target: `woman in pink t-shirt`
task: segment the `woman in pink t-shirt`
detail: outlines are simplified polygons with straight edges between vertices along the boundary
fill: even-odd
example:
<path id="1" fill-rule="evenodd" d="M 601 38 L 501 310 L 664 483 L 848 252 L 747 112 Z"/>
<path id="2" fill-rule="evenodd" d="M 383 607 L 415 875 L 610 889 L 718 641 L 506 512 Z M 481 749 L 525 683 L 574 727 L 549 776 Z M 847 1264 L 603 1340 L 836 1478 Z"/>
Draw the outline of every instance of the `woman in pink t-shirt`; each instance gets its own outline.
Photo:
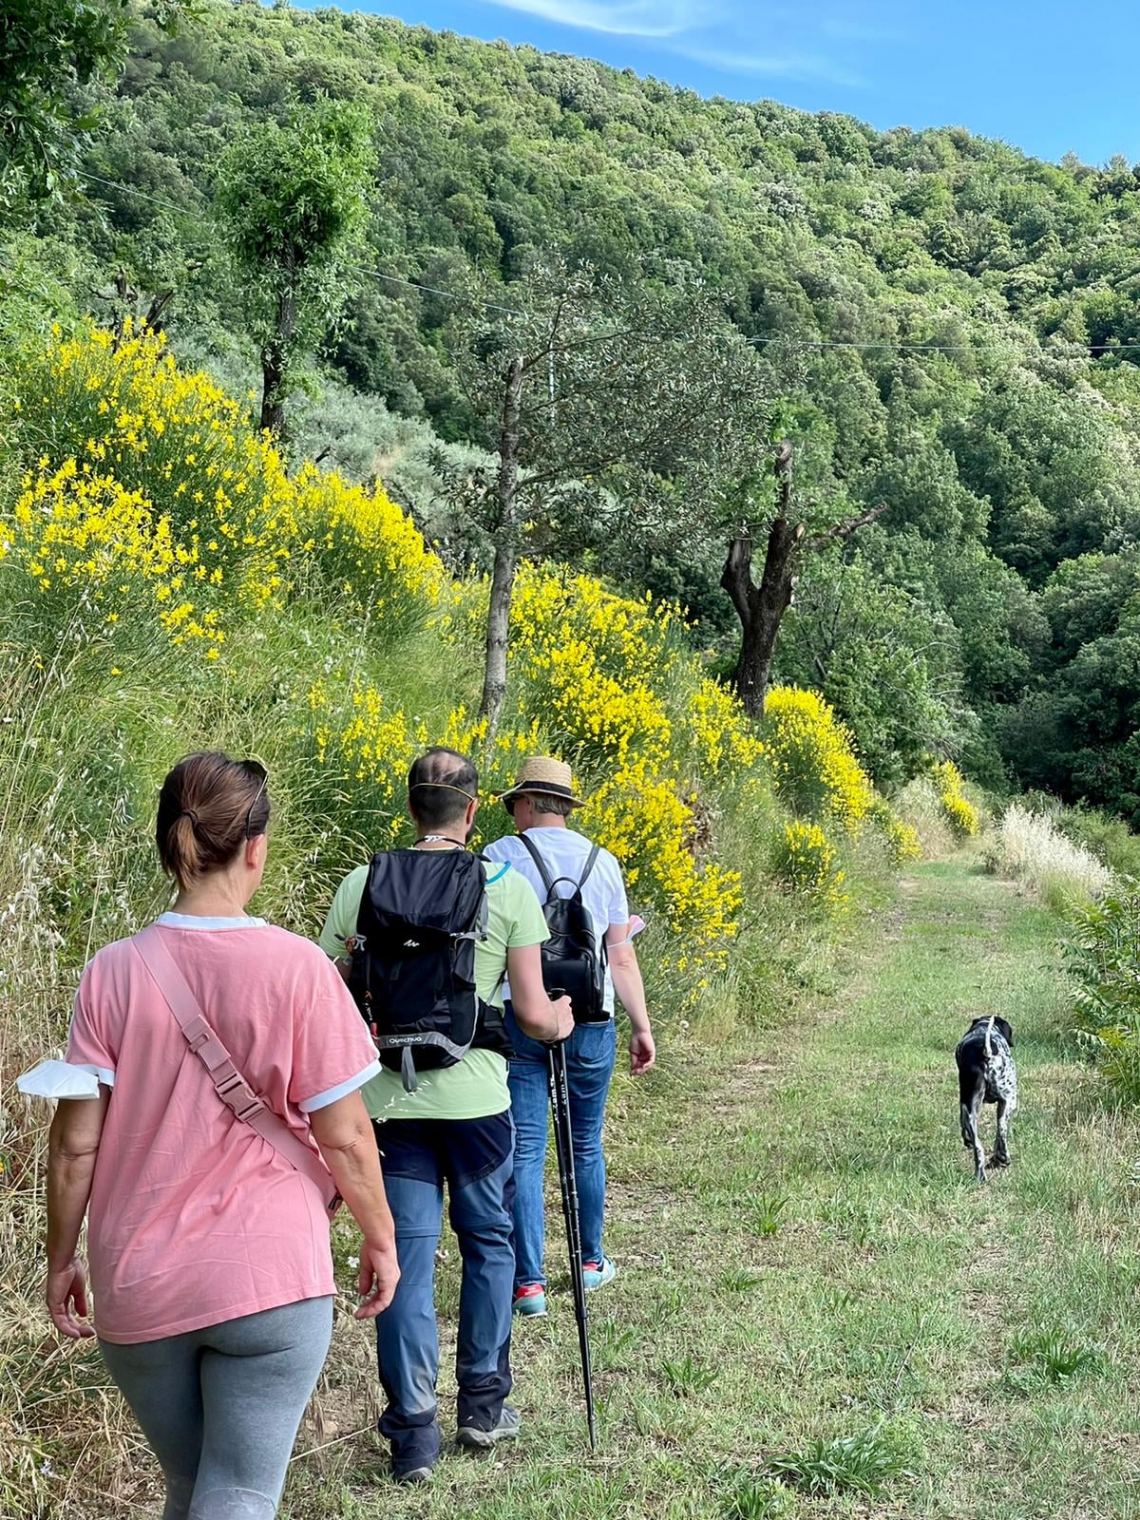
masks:
<path id="1" fill-rule="evenodd" d="M 161 790 L 155 836 L 163 866 L 179 885 L 174 907 L 140 936 L 108 945 L 89 962 L 79 987 L 66 1060 L 99 1078 L 98 1099 L 61 1101 L 50 1133 L 47 1300 L 52 1319 L 67 1337 L 98 1335 L 102 1355 L 162 1464 L 168 1485 L 164 1520 L 267 1520 L 275 1514 L 297 1428 L 329 1348 L 334 1291 L 326 1202 L 338 1191 L 362 1228 L 359 1318 L 375 1317 L 389 1304 L 398 1278 L 394 1238 L 374 1138 L 359 1090 L 378 1070 L 373 1044 L 337 972 L 317 946 L 243 912 L 262 880 L 270 805 L 263 768 L 216 754 L 196 754 L 171 770 Z M 227 1105 L 168 1002 L 178 980 L 188 1006 L 197 1005 L 240 1073 L 278 1123 L 280 1149 Z M 88 1327 L 86 1272 L 75 1250 L 87 1208 L 96 1329 Z M 175 963 L 165 980 L 148 969 L 156 954 Z M 322 1188 L 321 1157 L 331 1174 Z"/>

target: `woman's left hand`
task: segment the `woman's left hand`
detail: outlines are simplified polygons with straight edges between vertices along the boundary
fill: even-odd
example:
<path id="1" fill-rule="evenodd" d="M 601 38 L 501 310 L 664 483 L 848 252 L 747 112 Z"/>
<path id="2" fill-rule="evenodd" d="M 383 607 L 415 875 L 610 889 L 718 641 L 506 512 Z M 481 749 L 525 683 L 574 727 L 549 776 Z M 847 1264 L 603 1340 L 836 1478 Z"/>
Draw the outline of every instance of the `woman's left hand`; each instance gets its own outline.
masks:
<path id="1" fill-rule="evenodd" d="M 76 1257 L 67 1267 L 55 1270 L 49 1268 L 46 1281 L 46 1300 L 52 1321 L 61 1333 L 71 1339 L 91 1337 L 96 1333 L 91 1325 L 84 1323 L 88 1315 L 87 1286 L 86 1269 L 81 1259 Z"/>

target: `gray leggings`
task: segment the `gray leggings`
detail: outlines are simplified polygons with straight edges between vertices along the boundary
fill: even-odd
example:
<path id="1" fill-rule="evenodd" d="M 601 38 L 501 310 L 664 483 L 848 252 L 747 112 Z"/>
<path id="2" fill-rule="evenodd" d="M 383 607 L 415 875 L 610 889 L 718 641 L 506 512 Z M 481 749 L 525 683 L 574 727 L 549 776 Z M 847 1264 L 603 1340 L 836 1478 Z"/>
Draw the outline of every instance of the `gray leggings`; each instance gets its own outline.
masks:
<path id="1" fill-rule="evenodd" d="M 297 1429 L 328 1352 L 332 1326 L 332 1298 L 309 1299 L 169 1338 L 129 1345 L 100 1342 L 102 1356 L 160 1462 L 168 1485 L 163 1520 L 271 1520 L 277 1509 Z"/>

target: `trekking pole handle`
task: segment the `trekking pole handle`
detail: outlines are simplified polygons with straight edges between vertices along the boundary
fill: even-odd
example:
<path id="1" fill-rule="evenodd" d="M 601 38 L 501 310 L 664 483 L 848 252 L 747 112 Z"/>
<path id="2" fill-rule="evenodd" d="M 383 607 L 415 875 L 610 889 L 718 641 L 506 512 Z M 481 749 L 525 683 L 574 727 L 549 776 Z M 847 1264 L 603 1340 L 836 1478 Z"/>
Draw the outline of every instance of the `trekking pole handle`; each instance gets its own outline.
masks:
<path id="1" fill-rule="evenodd" d="M 546 993 L 551 1002 L 556 1002 L 569 995 L 565 988 L 548 988 Z M 562 1040 L 551 1040 L 542 1042 L 548 1050 L 554 1050 L 560 1045 L 565 1044 L 570 1036 L 566 1035 Z"/>

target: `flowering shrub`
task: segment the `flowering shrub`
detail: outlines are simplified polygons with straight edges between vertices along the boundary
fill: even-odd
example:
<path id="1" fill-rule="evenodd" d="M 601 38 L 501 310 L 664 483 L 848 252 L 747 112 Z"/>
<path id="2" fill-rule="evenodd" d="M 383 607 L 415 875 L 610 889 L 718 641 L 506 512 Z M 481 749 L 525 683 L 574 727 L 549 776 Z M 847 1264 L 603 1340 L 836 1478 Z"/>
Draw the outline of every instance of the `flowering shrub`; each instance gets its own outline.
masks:
<path id="1" fill-rule="evenodd" d="M 830 705 L 814 692 L 779 686 L 770 691 L 765 702 L 764 751 L 770 765 L 777 793 L 797 815 L 833 820 L 849 832 L 857 833 L 873 810 L 876 796 L 872 783 L 854 756 L 850 732 L 837 720 Z"/>
<path id="2" fill-rule="evenodd" d="M 663 912 L 670 930 L 687 941 L 677 969 L 724 966 L 741 901 L 740 876 L 701 856 L 697 792 L 680 758 L 680 734 L 691 740 L 708 774 L 753 767 L 761 751 L 738 704 L 711 681 L 701 680 L 677 722 L 669 706 L 680 656 L 671 635 L 681 616 L 670 604 L 635 601 L 609 593 L 596 579 L 578 575 L 565 581 L 548 571 L 526 566 L 518 578 L 513 609 L 512 670 L 521 722 L 541 722 L 548 744 L 576 762 L 585 777 L 596 776 L 599 783 L 580 818 L 582 827 L 619 858 L 636 895 Z"/>
<path id="3" fill-rule="evenodd" d="M 578 575 L 567 581 L 529 565 L 519 575 L 513 603 L 511 660 L 514 673 L 524 682 L 523 706 L 529 714 L 540 714 L 550 742 L 574 752 L 583 765 L 600 769 L 623 765 L 633 751 L 666 765 L 672 745 L 672 727 L 667 709 L 658 694 L 672 676 L 675 656 L 667 643 L 667 633 L 676 611 L 666 606 L 637 603 L 608 593 L 597 579 Z"/>
<path id="4" fill-rule="evenodd" d="M 796 820 L 786 825 L 776 847 L 773 864 L 777 875 L 793 891 L 811 899 L 823 907 L 833 911 L 842 909 L 850 899 L 844 889 L 845 873 L 837 864 L 836 850 L 818 823 Z"/>
<path id="5" fill-rule="evenodd" d="M 689 697 L 685 718 L 686 729 L 695 747 L 703 772 L 713 778 L 727 772 L 751 770 L 763 754 L 763 745 L 749 727 L 740 703 L 724 686 L 705 677 Z"/>
<path id="6" fill-rule="evenodd" d="M 884 799 L 877 796 L 871 813 L 881 831 L 891 864 L 898 865 L 921 858 L 923 851 L 919 832 L 913 825 L 897 815 Z"/>
<path id="7" fill-rule="evenodd" d="M 656 772 L 651 762 L 641 759 L 618 771 L 595 790 L 581 816 L 582 828 L 622 860 L 628 883 L 636 895 L 662 905 L 670 931 L 689 939 L 685 961 L 723 968 L 727 960 L 728 944 L 737 932 L 736 916 L 741 904 L 740 875 L 698 857 L 693 836 L 695 794 L 682 795 L 674 782 Z"/>
<path id="8" fill-rule="evenodd" d="M 926 774 L 911 779 L 894 799 L 892 813 L 907 825 L 914 834 L 921 854 L 929 858 L 937 857 L 951 851 L 955 842 L 932 777 Z"/>
<path id="9" fill-rule="evenodd" d="M 382 847 L 406 837 L 403 778 L 416 751 L 439 742 L 474 755 L 487 797 L 507 787 L 522 756 L 546 750 L 571 760 L 590 799 L 581 825 L 619 857 L 638 903 L 652 909 L 669 937 L 658 950 L 671 972 L 692 973 L 685 996 L 726 963 L 742 902 L 742 878 L 716 858 L 716 825 L 729 796 L 763 795 L 767 768 L 779 798 L 795 813 L 853 832 L 874 814 L 902 859 L 910 845 L 902 825 L 890 821 L 828 705 L 811 693 L 782 688 L 770 694 L 764 738 L 757 736 L 734 696 L 704 675 L 683 641 L 683 614 L 670 603 L 614 595 L 594 578 L 526 564 L 516 580 L 511 633 L 511 703 L 496 737 L 461 704 L 470 628 L 484 600 L 482 582 L 453 582 L 407 515 L 385 497 L 303 463 L 291 475 L 271 439 L 205 375 L 179 370 L 158 334 L 130 329 L 118 340 L 93 329 L 27 360 L 14 378 L 36 453 L 16 498 L 0 515 L 0 593 L 33 652 L 77 631 L 116 679 L 126 649 L 145 680 L 156 633 L 194 663 L 180 667 L 190 689 L 204 669 L 214 671 L 189 727 L 213 729 L 220 715 L 240 714 L 239 731 L 252 748 L 270 718 L 301 771 L 295 790 L 311 823 L 309 854 L 288 889 L 301 893 L 308 871 L 323 881 L 323 853 Z M 842 900 L 842 876 L 818 824 L 796 823 L 787 837 L 786 879 L 834 905 Z M 418 688 L 406 679 L 407 636 L 423 631 L 422 657 L 434 664 Z M 485 839 L 509 823 L 500 809 L 480 815 Z"/>
<path id="10" fill-rule="evenodd" d="M 334 793 L 359 805 L 370 848 L 377 850 L 396 845 L 411 827 L 405 811 L 407 771 L 416 755 L 431 745 L 441 745 L 478 758 L 484 808 L 509 786 L 521 757 L 541 751 L 544 744 L 536 721 L 524 729 L 501 731 L 488 750 L 486 720 L 471 721 L 464 706 L 456 709 L 438 726 L 408 716 L 402 708 L 392 706 L 382 692 L 371 686 L 355 686 L 347 702 L 330 693 L 327 682 L 317 682 L 309 690 L 311 750 L 320 772 Z M 498 816 L 485 810 L 478 821 L 483 838 L 495 837 Z"/>
<path id="11" fill-rule="evenodd" d="M 0 558 L 58 604 L 63 596 L 113 632 L 119 601 L 135 598 L 143 581 L 157 622 L 178 643 L 197 637 L 214 660 L 225 637 L 219 625 L 312 591 L 314 579 L 389 636 L 398 638 L 451 588 L 441 565 L 408 518 L 380 492 L 370 493 L 306 464 L 291 478 L 279 453 L 241 407 L 203 375 L 181 371 L 165 351 L 163 337 L 141 330 L 115 346 L 110 334 L 95 329 L 28 363 L 18 380 L 35 405 L 45 448 L 12 513 L 0 519 Z"/>
<path id="12" fill-rule="evenodd" d="M 203 639 L 208 658 L 217 659 L 225 636 L 218 626 L 218 609 L 201 605 L 225 579 L 220 564 L 208 569 L 195 548 L 189 551 L 172 538 L 170 518 L 158 518 L 142 492 L 128 490 L 112 477 L 70 457 L 54 470 L 45 456 L 36 474 L 27 476 L 11 517 L 0 521 L 0 558 L 32 580 L 38 592 L 42 615 L 51 624 L 74 618 L 110 632 L 119 621 L 122 608 L 141 596 L 152 606 L 157 620 L 177 645 L 194 638 Z M 194 587 L 197 605 L 185 593 Z"/>
<path id="13" fill-rule="evenodd" d="M 960 840 L 977 835 L 980 825 L 977 811 L 962 793 L 963 779 L 953 762 L 945 760 L 934 767 L 933 777 L 938 793 L 943 816 L 956 839 Z"/>

